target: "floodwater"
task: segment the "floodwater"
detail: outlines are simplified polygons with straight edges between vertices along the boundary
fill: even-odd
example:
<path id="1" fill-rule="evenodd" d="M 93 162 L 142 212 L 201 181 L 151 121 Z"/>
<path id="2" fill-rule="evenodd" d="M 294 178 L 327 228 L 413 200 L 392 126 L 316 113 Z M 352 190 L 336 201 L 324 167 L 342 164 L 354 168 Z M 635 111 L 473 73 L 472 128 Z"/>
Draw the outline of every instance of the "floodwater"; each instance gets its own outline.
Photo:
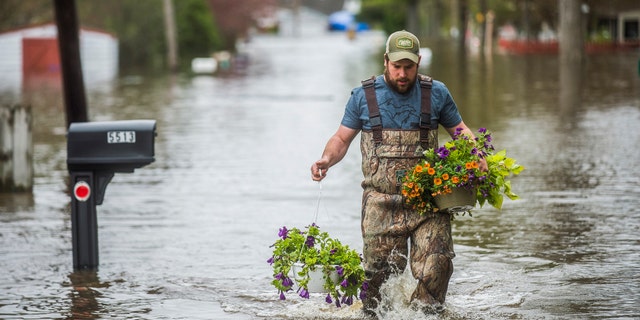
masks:
<path id="1" fill-rule="evenodd" d="M 325 230 L 361 252 L 359 142 L 355 141 L 345 159 L 331 170 L 322 184 L 311 181 L 309 169 L 338 125 L 350 90 L 362 79 L 381 72 L 381 37 L 363 34 L 351 42 L 342 34 L 326 34 L 320 30 L 299 35 L 257 36 L 245 47 L 250 62 L 244 69 L 222 75 L 160 77 L 123 75 L 115 83 L 87 87 L 91 120 L 154 119 L 158 122 L 155 163 L 129 174 L 117 174 L 108 187 L 104 202 L 98 209 L 100 264 L 97 271 L 74 271 L 72 264 L 70 210 L 67 184 L 65 127 L 61 94 L 55 90 L 24 94 L 33 107 L 35 182 L 33 194 L 0 194 L 0 319 L 362 319 L 359 305 L 337 309 L 316 295 L 304 301 L 292 293 L 282 302 L 270 283 L 272 275 L 267 261 L 280 226 L 301 227 L 315 221 Z M 486 127 L 493 132 L 494 142 L 527 168 L 513 180 L 513 188 L 522 199 L 505 202 L 502 212 L 489 207 L 475 209 L 472 216 L 457 217 L 453 227 L 456 256 L 444 314 L 422 316 L 405 307 L 414 283 L 404 274 L 389 281 L 389 299 L 394 307 L 384 319 L 640 319 L 640 165 L 640 79 L 637 68 L 640 52 L 589 55 L 584 66 L 582 92 L 568 105 L 561 103 L 557 56 L 461 55 L 444 43 L 432 43 L 433 57 L 422 71 L 447 83 L 467 124 L 473 128 Z M 3 100 L 15 99 L 16 95 L 4 93 Z"/>

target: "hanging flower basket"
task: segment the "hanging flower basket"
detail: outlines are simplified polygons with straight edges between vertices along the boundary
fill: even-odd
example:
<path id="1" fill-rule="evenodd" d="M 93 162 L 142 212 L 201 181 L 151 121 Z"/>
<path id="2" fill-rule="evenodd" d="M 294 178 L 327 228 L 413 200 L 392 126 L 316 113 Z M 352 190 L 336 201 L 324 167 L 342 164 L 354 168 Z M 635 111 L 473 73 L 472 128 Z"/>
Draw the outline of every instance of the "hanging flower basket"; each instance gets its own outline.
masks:
<path id="1" fill-rule="evenodd" d="M 281 300 L 285 300 L 287 292 L 296 290 L 300 297 L 308 299 L 311 292 L 326 293 L 325 301 L 339 307 L 343 304 L 350 305 L 357 299 L 364 299 L 368 285 L 366 281 L 361 256 L 347 245 L 342 243 L 337 239 L 330 237 L 327 232 L 320 231 L 319 227 L 314 223 L 303 230 L 283 227 L 278 232 L 279 237 L 273 245 L 273 255 L 267 261 L 273 268 L 273 279 L 271 283 L 278 291 Z"/>
<path id="2" fill-rule="evenodd" d="M 435 196 L 434 200 L 436 207 L 440 210 L 445 210 L 453 213 L 460 212 L 467 212 L 474 208 L 477 200 L 476 198 L 477 188 L 455 187 L 451 188 L 451 192 L 446 194 L 440 194 Z"/>
<path id="3" fill-rule="evenodd" d="M 520 173 L 525 168 L 517 163 L 515 159 L 507 157 L 505 149 L 496 153 L 491 141 L 492 137 L 485 128 L 481 128 L 475 138 L 462 133 L 461 129 L 456 129 L 453 140 L 436 149 L 429 149 L 424 152 L 424 158 L 403 178 L 402 193 L 407 204 L 421 214 L 447 209 L 452 213 L 469 212 L 477 203 L 482 207 L 486 202 L 500 210 L 505 196 L 513 200 L 518 199 L 517 195 L 512 192 L 509 177 Z M 486 163 L 487 171 L 479 167 L 482 162 Z"/>

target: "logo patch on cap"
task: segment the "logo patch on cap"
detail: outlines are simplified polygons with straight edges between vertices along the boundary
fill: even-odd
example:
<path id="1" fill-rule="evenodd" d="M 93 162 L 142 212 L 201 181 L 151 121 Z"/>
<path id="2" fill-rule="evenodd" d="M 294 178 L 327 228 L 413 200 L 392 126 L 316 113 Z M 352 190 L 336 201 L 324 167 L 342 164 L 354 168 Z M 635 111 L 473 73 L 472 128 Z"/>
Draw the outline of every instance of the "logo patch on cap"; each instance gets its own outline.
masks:
<path id="1" fill-rule="evenodd" d="M 414 43 L 412 39 L 405 37 L 403 37 L 396 40 L 396 44 L 397 48 L 402 49 L 411 49 L 414 47 Z"/>

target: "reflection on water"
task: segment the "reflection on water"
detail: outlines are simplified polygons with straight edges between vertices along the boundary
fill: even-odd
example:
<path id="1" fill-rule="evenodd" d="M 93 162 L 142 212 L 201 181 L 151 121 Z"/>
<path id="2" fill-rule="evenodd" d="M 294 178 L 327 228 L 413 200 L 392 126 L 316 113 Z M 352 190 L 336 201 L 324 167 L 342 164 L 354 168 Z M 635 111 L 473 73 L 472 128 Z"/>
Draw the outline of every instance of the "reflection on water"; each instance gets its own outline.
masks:
<path id="1" fill-rule="evenodd" d="M 100 266 L 95 272 L 72 271 L 63 109 L 59 92 L 33 92 L 28 98 L 34 109 L 35 186 L 33 195 L 0 195 L 0 319 L 93 319 L 110 317 L 126 319 L 361 319 L 359 306 L 340 309 L 325 304 L 321 298 L 302 301 L 294 295 L 281 302 L 270 284 L 269 247 L 281 226 L 303 226 L 313 221 L 317 197 L 322 197 L 317 224 L 360 252 L 360 157 L 356 141 L 341 164 L 331 169 L 321 188 L 309 179 L 309 167 L 338 125 L 349 91 L 362 79 L 380 72 L 378 37 L 349 42 L 342 34 L 318 34 L 308 38 L 256 37 L 249 45 L 251 63 L 243 74 L 221 76 L 125 77 L 111 85 L 87 90 L 92 120 L 149 118 L 158 120 L 155 163 L 132 174 L 116 175 L 107 190 L 103 206 L 98 206 Z M 638 53 L 624 53 L 587 57 L 582 95 L 562 118 L 557 57 L 493 55 L 491 60 L 458 54 L 447 44 L 433 44 L 433 63 L 422 70 L 447 83 L 470 127 L 486 126 L 494 132 L 495 143 L 528 168 L 512 182 L 522 200 L 506 202 L 501 212 L 488 207 L 475 209 L 473 217 L 459 217 L 454 221 L 455 267 L 447 299 L 447 313 L 423 319 L 526 319 L 639 318 L 640 230 L 640 170 L 636 164 L 640 154 L 634 143 L 640 140 L 640 81 L 635 69 Z M 394 307 L 387 319 L 421 318 L 404 307 L 414 280 L 403 274 L 389 282 L 390 302 Z M 15 99 L 15 95 L 5 94 L 2 99 Z"/>
<path id="2" fill-rule="evenodd" d="M 100 313 L 102 309 L 98 300 L 102 295 L 99 290 L 103 288 L 109 289 L 109 283 L 101 283 L 98 278 L 97 272 L 95 271 L 79 270 L 69 274 L 70 283 L 68 284 L 72 289 L 69 295 L 71 303 L 70 313 L 67 319 L 100 319 Z"/>

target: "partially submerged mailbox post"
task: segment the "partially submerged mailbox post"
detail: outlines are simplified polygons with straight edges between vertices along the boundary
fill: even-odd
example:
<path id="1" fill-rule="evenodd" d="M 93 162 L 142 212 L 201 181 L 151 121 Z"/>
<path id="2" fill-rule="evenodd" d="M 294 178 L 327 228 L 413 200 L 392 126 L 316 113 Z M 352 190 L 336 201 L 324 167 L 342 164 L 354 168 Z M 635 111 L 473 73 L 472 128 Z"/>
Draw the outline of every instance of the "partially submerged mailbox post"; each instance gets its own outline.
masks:
<path id="1" fill-rule="evenodd" d="M 102 204 L 106 187 L 116 173 L 132 173 L 134 169 L 142 167 L 154 161 L 154 142 L 156 134 L 156 120 L 125 120 L 122 121 L 88 122 L 72 123 L 69 127 L 67 139 L 67 164 L 70 175 L 71 194 L 73 264 L 75 269 L 95 268 L 99 265 L 98 250 L 97 219 L 96 205 Z"/>

